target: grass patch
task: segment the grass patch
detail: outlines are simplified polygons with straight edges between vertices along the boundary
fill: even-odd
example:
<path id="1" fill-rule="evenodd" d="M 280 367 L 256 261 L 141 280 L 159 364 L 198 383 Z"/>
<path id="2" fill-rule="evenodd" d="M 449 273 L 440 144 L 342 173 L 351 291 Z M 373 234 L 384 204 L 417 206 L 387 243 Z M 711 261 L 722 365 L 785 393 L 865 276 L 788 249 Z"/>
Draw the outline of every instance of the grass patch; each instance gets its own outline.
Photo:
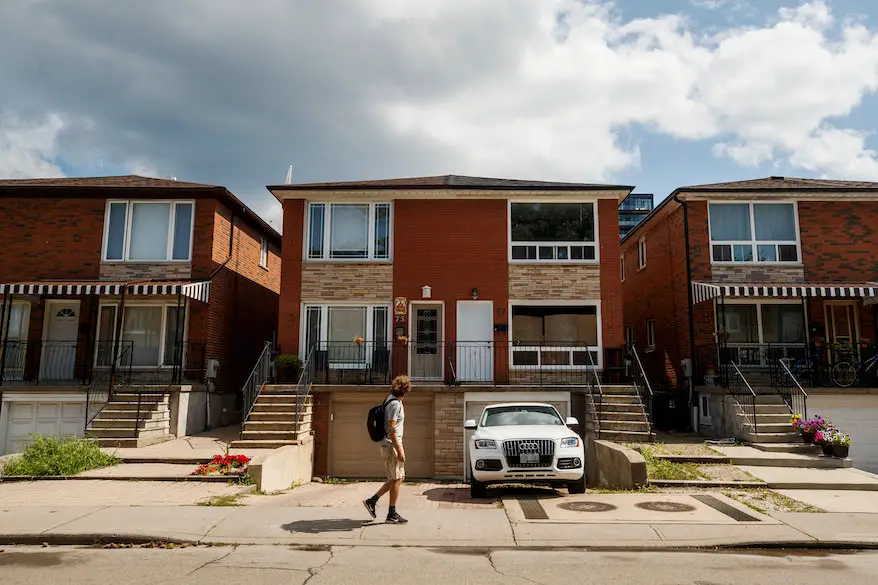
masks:
<path id="1" fill-rule="evenodd" d="M 611 489 L 603 488 L 588 488 L 587 493 L 592 494 L 621 494 L 644 493 L 655 493 L 661 491 L 658 487 L 650 485 L 644 485 L 632 490 Z"/>
<path id="2" fill-rule="evenodd" d="M 238 501 L 244 494 L 230 494 L 228 495 L 215 497 L 198 503 L 199 506 L 216 507 L 242 506 L 243 504 Z"/>
<path id="3" fill-rule="evenodd" d="M 249 473 L 245 473 L 240 475 L 232 477 L 229 481 L 229 485 L 255 485 L 255 481 Z"/>
<path id="4" fill-rule="evenodd" d="M 699 464 L 687 463 L 677 463 L 657 458 L 656 456 L 661 450 L 655 451 L 651 448 L 643 447 L 641 453 L 646 461 L 648 477 L 651 480 L 702 480 L 708 478 L 701 470 Z"/>
<path id="5" fill-rule="evenodd" d="M 97 442 L 91 439 L 59 438 L 34 435 L 32 440 L 21 454 L 14 457 L 3 466 L 2 473 L 9 476 L 38 476 L 42 477 L 75 475 L 85 471 L 111 466 L 120 463 L 117 458 L 101 451 Z"/>
<path id="6" fill-rule="evenodd" d="M 343 485 L 353 483 L 353 481 L 348 479 L 332 477 L 328 477 L 324 479 L 323 483 L 329 485 Z"/>

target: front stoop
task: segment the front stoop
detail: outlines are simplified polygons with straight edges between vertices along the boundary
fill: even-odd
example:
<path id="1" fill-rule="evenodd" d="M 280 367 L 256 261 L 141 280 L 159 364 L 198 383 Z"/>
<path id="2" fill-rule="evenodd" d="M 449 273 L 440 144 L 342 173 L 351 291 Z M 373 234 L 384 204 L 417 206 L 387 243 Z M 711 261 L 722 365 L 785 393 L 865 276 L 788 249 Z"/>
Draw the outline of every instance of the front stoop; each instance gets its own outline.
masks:
<path id="1" fill-rule="evenodd" d="M 272 449 L 294 444 L 311 434 L 312 424 L 312 399 L 310 395 L 298 394 L 296 386 L 264 386 L 260 392 L 248 417 L 244 424 L 240 439 L 232 442 L 232 447 L 238 449 L 249 448 Z M 297 419 L 297 405 L 299 414 Z"/>
<path id="2" fill-rule="evenodd" d="M 89 425 L 86 432 L 87 436 L 96 439 L 101 447 L 137 448 L 163 442 L 174 438 L 170 432 L 170 418 L 169 397 L 168 393 L 139 395 L 135 392 L 119 391 L 112 398 Z"/>
<path id="3" fill-rule="evenodd" d="M 654 442 L 656 436 L 637 392 L 637 388 L 633 386 L 608 386 L 603 388 L 603 394 L 600 401 L 595 401 L 590 395 L 587 399 L 585 429 L 597 434 L 599 428 L 599 438 L 619 443 L 632 442 L 640 443 L 647 442 Z M 594 411 L 598 413 L 595 421 Z"/>

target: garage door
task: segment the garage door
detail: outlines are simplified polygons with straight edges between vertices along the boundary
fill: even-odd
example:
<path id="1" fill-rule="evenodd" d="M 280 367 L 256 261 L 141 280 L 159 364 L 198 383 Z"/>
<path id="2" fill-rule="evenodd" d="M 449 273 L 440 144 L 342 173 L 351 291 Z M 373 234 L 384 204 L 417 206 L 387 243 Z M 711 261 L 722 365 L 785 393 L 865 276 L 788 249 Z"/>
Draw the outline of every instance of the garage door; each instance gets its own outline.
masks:
<path id="1" fill-rule="evenodd" d="M 32 434 L 38 434 L 50 436 L 82 436 L 85 422 L 85 402 L 21 402 L 13 401 L 4 403 L 3 407 L 7 412 L 7 429 L 4 448 L 4 453 L 13 453 L 21 450 Z"/>
<path id="2" fill-rule="evenodd" d="M 505 402 L 537 402 L 550 404 L 556 408 L 563 418 L 569 417 L 569 401 L 547 401 L 540 398 L 540 395 L 526 396 L 516 395 L 513 400 L 498 393 L 496 400 L 490 401 L 467 401 L 465 407 L 465 420 L 472 419 L 478 423 L 485 407 L 494 404 Z M 466 431 L 464 454 L 465 460 L 465 471 L 466 477 L 468 480 L 470 475 L 469 454 L 468 444 L 473 431 Z"/>
<path id="3" fill-rule="evenodd" d="M 878 474 L 878 395 L 844 395 L 816 394 L 808 397 L 807 405 L 809 417 L 820 413 L 843 431 L 851 435 L 852 443 L 850 454 L 854 467 Z"/>
<path id="4" fill-rule="evenodd" d="M 384 469 L 377 444 L 371 441 L 366 430 L 366 421 L 369 409 L 385 398 L 387 394 L 353 394 L 333 393 L 331 400 L 331 410 L 329 454 L 329 474 L 335 477 L 352 478 L 384 478 Z M 405 426 L 404 445 L 406 453 L 406 475 L 410 478 L 430 478 L 434 475 L 433 408 L 432 395 L 409 396 L 405 400 Z"/>

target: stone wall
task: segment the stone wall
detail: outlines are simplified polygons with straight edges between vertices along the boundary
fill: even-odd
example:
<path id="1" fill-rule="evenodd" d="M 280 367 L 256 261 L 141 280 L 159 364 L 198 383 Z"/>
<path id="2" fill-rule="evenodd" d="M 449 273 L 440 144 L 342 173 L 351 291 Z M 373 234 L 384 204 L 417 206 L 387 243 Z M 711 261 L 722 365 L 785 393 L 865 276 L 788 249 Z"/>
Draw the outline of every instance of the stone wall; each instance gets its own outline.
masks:
<path id="1" fill-rule="evenodd" d="M 159 279 L 187 279 L 191 277 L 192 265 L 188 262 L 163 262 L 161 263 L 101 263 L 99 271 L 100 279 L 110 281 L 129 281 Z"/>
<path id="2" fill-rule="evenodd" d="M 509 264 L 509 298 L 513 300 L 597 300 L 601 299 L 600 274 L 600 264 Z"/>
<path id="3" fill-rule="evenodd" d="M 344 263 L 322 262 L 305 262 L 302 267 L 301 292 L 301 300 L 305 302 L 336 301 L 379 302 L 391 303 L 393 292 L 393 265 L 385 263 Z"/>
<path id="4" fill-rule="evenodd" d="M 787 283 L 804 282 L 804 267 L 800 265 L 788 266 L 766 265 L 714 265 L 712 267 L 712 281 L 719 282 L 752 283 L 754 284 L 761 283 L 782 282 Z"/>

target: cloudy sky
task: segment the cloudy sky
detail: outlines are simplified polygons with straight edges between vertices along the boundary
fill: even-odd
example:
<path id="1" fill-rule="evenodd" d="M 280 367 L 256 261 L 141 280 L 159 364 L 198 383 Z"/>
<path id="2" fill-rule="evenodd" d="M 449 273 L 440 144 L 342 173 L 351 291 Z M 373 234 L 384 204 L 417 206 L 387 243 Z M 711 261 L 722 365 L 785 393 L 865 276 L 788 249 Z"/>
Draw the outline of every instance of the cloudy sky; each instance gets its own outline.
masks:
<path id="1" fill-rule="evenodd" d="M 291 163 L 295 182 L 365 179 L 433 174 L 454 174 L 633 184 L 661 200 L 676 186 L 778 174 L 878 180 L 878 3 L 874 0 L 433 0 L 3 0 L 0 4 L 0 177 L 79 176 L 133 173 L 226 185 L 279 228 L 280 210 L 263 186 L 282 182 Z"/>

